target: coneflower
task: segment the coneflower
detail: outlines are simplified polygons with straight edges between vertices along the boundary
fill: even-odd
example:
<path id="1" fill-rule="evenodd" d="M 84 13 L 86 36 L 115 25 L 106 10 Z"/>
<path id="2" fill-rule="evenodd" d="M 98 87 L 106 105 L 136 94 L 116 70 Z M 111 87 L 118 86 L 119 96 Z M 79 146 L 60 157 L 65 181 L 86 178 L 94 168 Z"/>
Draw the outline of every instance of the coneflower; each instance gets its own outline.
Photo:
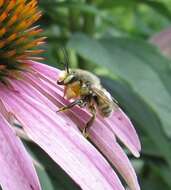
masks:
<path id="1" fill-rule="evenodd" d="M 84 126 L 90 116 L 88 112 L 77 107 L 65 113 L 56 113 L 57 109 L 69 102 L 63 98 L 63 89 L 56 84 L 57 79 L 60 71 L 56 69 L 34 61 L 41 59 L 37 54 L 43 52 L 35 48 L 43 43 L 45 37 L 40 37 L 41 29 L 33 25 L 39 18 L 41 14 L 37 7 L 37 0 L 0 0 L 0 83 L 0 138 L 1 142 L 0 147 L 0 184 L 4 190 L 37 190 L 41 189 L 36 173 L 31 160 L 20 140 L 16 135 L 13 125 L 14 123 L 14 118 L 19 122 L 24 132 L 30 139 L 41 147 L 56 163 L 60 165 L 71 178 L 84 190 L 124 190 L 124 188 L 115 172 L 109 162 L 113 164 L 132 190 L 139 190 L 139 186 L 135 172 L 128 158 L 117 141 L 116 136 L 125 144 L 136 157 L 139 157 L 140 143 L 137 134 L 131 122 L 121 109 L 113 113 L 111 117 L 107 119 L 97 118 L 93 125 L 89 131 L 91 141 L 95 144 L 108 160 L 108 162 L 99 151 L 86 139 L 82 135 L 78 127 Z"/>

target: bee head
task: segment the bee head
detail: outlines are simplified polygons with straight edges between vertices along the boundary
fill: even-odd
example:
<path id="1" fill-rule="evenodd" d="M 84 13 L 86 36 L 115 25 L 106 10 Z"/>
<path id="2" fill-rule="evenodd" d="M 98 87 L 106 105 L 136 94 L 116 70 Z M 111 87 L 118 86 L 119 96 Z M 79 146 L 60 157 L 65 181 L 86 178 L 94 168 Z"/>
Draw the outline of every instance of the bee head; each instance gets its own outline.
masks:
<path id="1" fill-rule="evenodd" d="M 78 97 L 80 94 L 80 82 L 77 77 L 75 72 L 70 70 L 69 69 L 69 73 L 66 71 L 62 71 L 59 76 L 59 78 L 57 82 L 58 85 L 63 85 L 64 87 L 64 97 L 67 97 L 65 98 L 70 99 Z"/>
<path id="2" fill-rule="evenodd" d="M 66 85 L 71 84 L 76 81 L 76 75 L 75 77 L 74 73 L 70 72 L 69 69 L 61 72 L 57 81 L 57 84 L 60 85 Z"/>
<path id="3" fill-rule="evenodd" d="M 76 81 L 76 75 L 75 77 L 74 72 L 69 69 L 69 61 L 67 52 L 65 48 L 62 48 L 62 49 L 64 56 L 65 60 L 64 61 L 65 70 L 61 72 L 57 81 L 57 84 L 60 85 L 67 85 L 72 83 Z"/>

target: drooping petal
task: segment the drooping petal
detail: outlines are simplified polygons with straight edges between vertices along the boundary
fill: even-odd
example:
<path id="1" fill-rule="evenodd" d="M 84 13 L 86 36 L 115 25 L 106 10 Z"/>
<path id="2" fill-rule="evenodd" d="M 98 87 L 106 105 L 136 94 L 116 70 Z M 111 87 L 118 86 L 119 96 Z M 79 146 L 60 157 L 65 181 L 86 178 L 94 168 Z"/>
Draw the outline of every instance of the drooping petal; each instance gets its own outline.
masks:
<path id="1" fill-rule="evenodd" d="M 112 116 L 104 120 L 103 117 L 101 120 L 110 127 L 110 128 L 115 134 L 124 144 L 124 145 L 128 147 L 128 148 L 132 153 L 134 156 L 139 157 L 140 155 L 139 153 L 141 149 L 141 145 L 137 134 L 134 127 L 133 126 L 131 122 L 124 112 L 120 109 L 118 109 L 118 110 L 114 112 Z"/>
<path id="2" fill-rule="evenodd" d="M 123 177 L 132 190 L 140 190 L 139 186 L 135 172 L 129 160 L 124 152 L 116 141 L 115 137 L 111 132 L 104 124 L 104 122 L 97 119 L 94 123 L 89 132 L 90 132 L 90 138 L 91 140 L 101 151 L 117 169 Z M 46 83 L 42 83 L 42 81 L 38 79 L 33 76 L 32 77 L 28 75 L 25 79 L 30 82 L 30 83 L 35 89 L 30 90 L 26 90 L 31 88 L 27 86 L 26 81 L 24 85 L 18 84 L 16 85 L 21 88 L 22 88 L 24 92 L 29 93 L 29 96 L 34 97 L 34 96 L 38 98 L 39 100 L 43 102 L 50 107 L 53 111 L 57 110 L 57 106 L 62 105 L 64 104 L 66 100 L 59 95 L 63 93 L 60 90 L 56 88 L 55 89 L 53 85 Z M 65 118 L 67 121 L 69 119 L 65 116 L 67 115 L 71 119 L 79 126 L 85 126 L 85 124 L 89 118 L 90 116 L 83 110 L 77 107 L 76 107 L 63 114 L 61 113 L 62 117 L 66 117 Z M 44 95 L 44 97 L 39 94 L 36 91 L 36 89 Z M 45 96 L 51 101 L 48 102 Z M 52 105 L 52 101 L 53 103 L 55 105 Z M 47 67 L 46 70 L 48 70 Z M 56 105 L 55 107 L 53 106 Z"/>
<path id="3" fill-rule="evenodd" d="M 6 111 L 4 106 L 0 100 L 0 108 L 1 112 L 0 117 L 0 183 L 2 186 L 3 190 L 41 190 L 36 173 L 30 158 L 20 140 L 15 134 L 7 120 L 8 113 Z"/>
<path id="4" fill-rule="evenodd" d="M 139 157 L 140 155 L 139 153 L 141 149 L 141 145 L 137 134 L 132 124 L 129 119 L 123 112 L 120 108 L 118 111 L 114 112 L 112 116 L 108 118 L 101 118 L 100 116 L 96 117 L 104 124 L 104 126 L 109 128 L 124 144 L 132 153 L 135 157 Z M 82 115 L 82 116 L 80 115 L 80 118 L 83 117 L 87 122 L 89 118 L 89 114 L 87 112 L 83 114 Z M 79 108 L 74 108 L 78 110 L 76 112 L 78 115 L 82 112 L 77 109 Z"/>
<path id="5" fill-rule="evenodd" d="M 41 146 L 62 168 L 84 189 L 90 190 L 97 189 L 111 189 L 122 190 L 124 189 L 119 180 L 117 176 L 111 167 L 107 162 L 89 142 L 76 130 L 71 126 L 74 125 L 71 120 L 69 124 L 60 116 L 51 111 L 48 107 L 44 106 L 31 98 L 22 94 L 16 94 L 5 90 L 0 92 L 2 99 L 7 102 L 11 109 L 16 115 L 18 119 L 22 124 L 26 132 L 32 140 Z M 8 97 L 4 95 L 8 93 Z"/>
<path id="6" fill-rule="evenodd" d="M 109 134 L 111 133 L 109 131 L 107 136 L 107 131 L 98 131 L 97 127 L 95 126 L 98 126 L 94 124 L 92 131 L 90 131 L 92 141 L 97 145 L 95 146 L 100 147 L 101 152 L 106 156 L 111 163 L 115 166 L 118 171 L 122 176 L 125 180 L 130 188 L 130 189 L 135 190 L 140 190 L 136 174 L 132 165 L 125 153 L 116 140 L 115 142 L 113 139 Z"/>

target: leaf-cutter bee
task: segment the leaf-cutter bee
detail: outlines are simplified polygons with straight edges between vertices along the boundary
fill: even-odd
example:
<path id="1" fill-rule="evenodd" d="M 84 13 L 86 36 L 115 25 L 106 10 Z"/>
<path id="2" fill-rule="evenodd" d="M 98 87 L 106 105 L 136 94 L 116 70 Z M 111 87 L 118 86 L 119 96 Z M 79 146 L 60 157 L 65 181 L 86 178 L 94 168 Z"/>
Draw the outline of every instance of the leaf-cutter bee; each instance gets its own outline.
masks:
<path id="1" fill-rule="evenodd" d="M 60 108 L 57 112 L 62 111 L 68 110 L 69 109 L 76 105 L 77 105 L 81 107 L 85 107 L 89 110 L 92 115 L 92 116 L 86 124 L 83 129 L 83 135 L 88 138 L 88 134 L 87 129 L 92 125 L 97 113 L 101 115 L 103 117 L 109 117 L 112 113 L 114 110 L 118 109 L 118 105 L 117 102 L 110 94 L 105 88 L 103 88 L 98 77 L 93 74 L 92 73 L 85 70 L 77 69 L 69 69 L 68 62 L 69 64 L 68 57 L 65 50 L 64 49 L 65 59 L 65 70 L 61 72 L 57 81 L 58 86 L 59 85 L 63 85 L 64 87 L 64 95 L 67 99 L 71 99 L 75 100 L 68 105 Z"/>

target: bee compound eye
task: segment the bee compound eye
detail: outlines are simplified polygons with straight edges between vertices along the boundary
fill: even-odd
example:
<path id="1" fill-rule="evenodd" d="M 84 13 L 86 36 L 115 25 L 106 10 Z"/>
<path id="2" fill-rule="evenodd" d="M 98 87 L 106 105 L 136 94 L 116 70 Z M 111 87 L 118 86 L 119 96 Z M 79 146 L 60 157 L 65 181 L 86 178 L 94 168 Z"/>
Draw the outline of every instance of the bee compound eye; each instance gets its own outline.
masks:
<path id="1" fill-rule="evenodd" d="M 80 100 L 79 105 L 82 109 L 84 107 L 86 106 L 86 102 L 84 100 Z"/>
<path id="2" fill-rule="evenodd" d="M 78 79 L 73 75 L 68 75 L 64 80 L 64 84 L 70 84 L 76 81 Z"/>
<path id="3" fill-rule="evenodd" d="M 64 85 L 64 82 L 59 80 L 57 80 L 57 84 L 60 85 Z"/>
<path id="4" fill-rule="evenodd" d="M 82 100 L 80 100 L 80 104 L 83 104 L 85 102 Z"/>

